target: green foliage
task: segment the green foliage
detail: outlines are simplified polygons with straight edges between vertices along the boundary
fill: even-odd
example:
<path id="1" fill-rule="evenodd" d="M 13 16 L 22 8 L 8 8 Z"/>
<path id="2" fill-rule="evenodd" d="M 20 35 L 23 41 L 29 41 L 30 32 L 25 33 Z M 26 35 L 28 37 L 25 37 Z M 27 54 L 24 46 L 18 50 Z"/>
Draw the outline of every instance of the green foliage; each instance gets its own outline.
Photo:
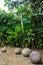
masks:
<path id="1" fill-rule="evenodd" d="M 27 40 L 29 40 L 28 37 L 28 33 L 31 32 L 30 30 L 31 28 L 31 24 L 28 20 L 28 16 L 27 15 L 23 15 L 23 21 L 22 19 L 24 27 L 23 30 L 21 26 L 20 16 L 16 14 L 16 15 L 13 13 L 7 13 L 4 11 L 2 11 L 0 10 L 1 11 L 0 16 L 0 40 L 1 40 L 0 44 L 3 46 L 6 45 L 15 46 L 19 47 L 17 46 L 21 47 L 25 47 L 27 45 L 28 47 L 30 43 L 31 42 Z M 29 27 L 26 25 L 29 24 Z M 25 18 L 25 16 L 26 16 L 26 17 Z M 26 27 L 25 28 L 25 26 L 26 26 Z M 31 34 L 32 33 L 30 33 L 30 34 Z M 27 43 L 27 44 L 26 45 L 26 43 Z"/>
<path id="2" fill-rule="evenodd" d="M 43 1 L 41 0 L 31 0 L 33 1 L 30 0 L 31 4 L 32 12 L 32 23 L 33 33 L 35 34 L 33 42 L 33 48 L 35 44 L 36 49 L 37 48 L 39 44 L 39 48 L 43 47 L 43 42 L 41 41 L 40 43 L 40 40 L 43 40 L 43 22 L 42 24 L 43 20 L 43 17 L 42 19 L 43 15 L 43 9 L 42 5 Z M 41 44 L 41 42 L 42 42 L 42 43 Z"/>
<path id="3" fill-rule="evenodd" d="M 12 38 L 15 37 L 13 35 L 14 34 L 15 27 L 17 23 L 20 23 L 19 17 L 18 16 L 14 16 L 14 13 L 7 13 L 5 11 L 0 10 L 0 43 L 3 46 L 7 42 L 7 39 L 9 40 L 10 37 L 10 41 L 11 41 Z M 9 36 L 9 33 L 11 36 Z M 9 38 L 7 38 L 9 36 Z M 19 29 L 18 29 L 19 32 Z M 10 42 L 9 42 L 10 43 Z"/>
<path id="4" fill-rule="evenodd" d="M 40 42 L 37 46 L 38 49 L 43 49 L 43 41 L 41 39 Z"/>
<path id="5" fill-rule="evenodd" d="M 0 43 L 3 47 L 3 45 L 8 45 L 18 47 L 24 47 L 37 48 L 43 48 L 43 1 L 41 0 L 33 0 L 27 1 L 29 2 L 25 4 L 27 5 L 21 6 L 17 6 L 16 9 L 17 10 L 14 14 L 13 10 L 15 10 L 13 9 L 12 8 L 10 4 L 12 2 L 9 0 L 3 0 L 5 1 L 5 5 L 6 5 L 10 8 L 12 9 L 12 12 L 8 13 L 7 13 L 4 11 L 0 10 Z M 22 18 L 21 16 L 22 14 Z"/>

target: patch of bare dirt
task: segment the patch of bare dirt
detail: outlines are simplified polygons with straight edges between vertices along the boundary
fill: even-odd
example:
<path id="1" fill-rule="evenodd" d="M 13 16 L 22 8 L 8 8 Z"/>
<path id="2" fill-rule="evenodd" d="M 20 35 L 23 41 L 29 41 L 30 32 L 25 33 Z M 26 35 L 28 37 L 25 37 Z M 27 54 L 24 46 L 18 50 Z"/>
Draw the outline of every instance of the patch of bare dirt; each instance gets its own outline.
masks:
<path id="1" fill-rule="evenodd" d="M 29 65 L 30 61 L 29 57 L 24 57 L 20 54 L 21 55 L 16 55 L 14 52 L 15 48 L 7 48 L 7 52 L 2 53 L 0 48 L 0 65 Z M 43 61 L 43 50 L 38 50 L 42 55 L 42 63 Z"/>

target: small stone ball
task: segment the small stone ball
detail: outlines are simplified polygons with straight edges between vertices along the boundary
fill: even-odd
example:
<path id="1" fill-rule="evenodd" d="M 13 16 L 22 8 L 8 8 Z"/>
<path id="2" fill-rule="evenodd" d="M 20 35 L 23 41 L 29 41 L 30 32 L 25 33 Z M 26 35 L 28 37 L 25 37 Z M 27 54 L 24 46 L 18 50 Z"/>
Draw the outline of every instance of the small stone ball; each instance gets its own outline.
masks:
<path id="1" fill-rule="evenodd" d="M 36 51 L 32 51 L 32 53 L 30 55 L 30 59 L 32 63 L 37 64 L 41 62 L 42 57 L 40 53 Z"/>
<path id="2" fill-rule="evenodd" d="M 15 54 L 21 54 L 22 48 L 16 48 L 15 50 Z"/>
<path id="3" fill-rule="evenodd" d="M 22 55 L 26 57 L 28 57 L 30 55 L 31 51 L 29 48 L 24 48 L 22 51 Z"/>
<path id="4" fill-rule="evenodd" d="M 5 47 L 1 48 L 2 53 L 3 52 L 6 52 L 6 50 L 7 52 L 6 47 Z"/>

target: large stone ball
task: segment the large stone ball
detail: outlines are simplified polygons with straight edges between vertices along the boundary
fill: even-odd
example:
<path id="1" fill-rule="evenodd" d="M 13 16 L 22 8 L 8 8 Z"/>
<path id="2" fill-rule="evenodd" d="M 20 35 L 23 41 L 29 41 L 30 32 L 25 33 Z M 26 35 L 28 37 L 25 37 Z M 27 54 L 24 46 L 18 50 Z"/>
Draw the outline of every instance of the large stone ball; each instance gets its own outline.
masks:
<path id="1" fill-rule="evenodd" d="M 30 55 L 30 59 L 32 63 L 36 64 L 41 62 L 42 57 L 40 53 L 36 51 L 32 51 L 32 53 Z"/>
<path id="2" fill-rule="evenodd" d="M 6 52 L 7 51 L 6 47 L 5 47 L 1 48 L 2 53 L 3 52 Z"/>
<path id="3" fill-rule="evenodd" d="M 15 50 L 15 54 L 21 54 L 22 48 L 16 48 Z"/>
<path id="4" fill-rule="evenodd" d="M 22 55 L 26 57 L 28 57 L 30 55 L 31 51 L 29 48 L 24 48 L 22 51 Z"/>

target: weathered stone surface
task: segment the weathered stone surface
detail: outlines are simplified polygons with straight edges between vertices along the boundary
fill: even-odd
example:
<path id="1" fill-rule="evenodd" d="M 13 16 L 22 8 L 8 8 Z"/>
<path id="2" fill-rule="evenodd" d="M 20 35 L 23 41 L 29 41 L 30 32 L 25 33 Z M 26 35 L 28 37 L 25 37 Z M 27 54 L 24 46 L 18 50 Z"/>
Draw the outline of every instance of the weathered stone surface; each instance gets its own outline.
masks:
<path id="1" fill-rule="evenodd" d="M 26 57 L 28 57 L 30 55 L 31 51 L 29 48 L 24 48 L 22 51 L 22 55 Z"/>
<path id="2" fill-rule="evenodd" d="M 40 53 L 36 51 L 32 51 L 32 53 L 30 55 L 30 59 L 32 63 L 36 63 L 34 64 L 40 63 L 42 58 Z"/>
<path id="3" fill-rule="evenodd" d="M 2 53 L 3 52 L 6 52 L 7 51 L 6 47 L 5 47 L 1 48 Z"/>
<path id="4" fill-rule="evenodd" d="M 15 50 L 15 54 L 21 54 L 22 50 L 22 48 L 16 48 Z"/>

